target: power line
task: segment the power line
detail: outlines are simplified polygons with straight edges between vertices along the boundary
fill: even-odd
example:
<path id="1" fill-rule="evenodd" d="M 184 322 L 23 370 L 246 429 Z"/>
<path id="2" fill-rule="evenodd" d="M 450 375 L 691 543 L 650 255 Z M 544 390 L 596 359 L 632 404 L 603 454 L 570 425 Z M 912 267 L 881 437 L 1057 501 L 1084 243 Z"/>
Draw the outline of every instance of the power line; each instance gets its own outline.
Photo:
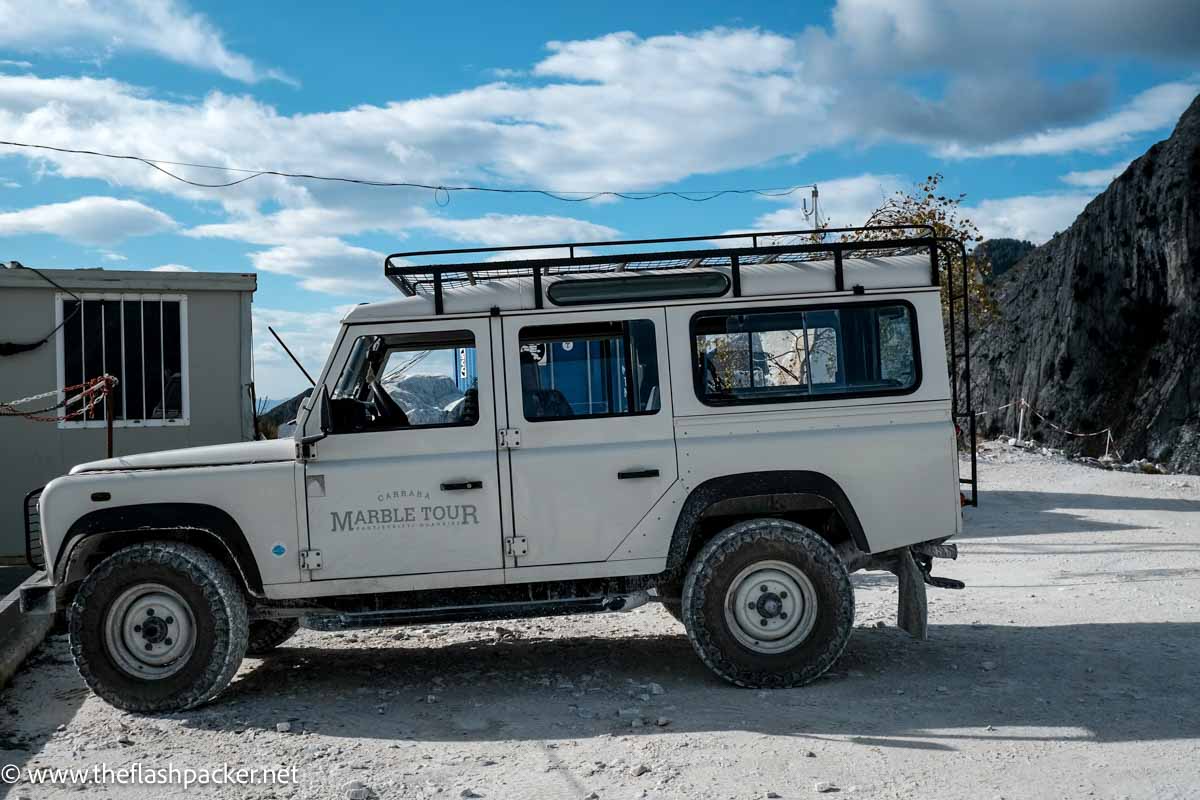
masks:
<path id="1" fill-rule="evenodd" d="M 83 304 L 78 295 L 58 283 L 36 268 L 28 267 L 16 261 L 12 261 L 7 268 L 12 269 L 22 269 L 33 272 L 43 280 L 62 292 L 70 296 L 75 302 L 74 308 L 46 335 L 34 341 L 18 343 L 5 341 L 0 343 L 0 358 L 36 349 L 46 343 L 76 315 L 80 312 Z"/>
<path id="2" fill-rule="evenodd" d="M 388 181 L 292 172 L 270 169 L 257 170 L 208 164 L 173 161 L 140 156 L 12 141 L 0 140 L 0 145 L 12 147 L 137 162 L 149 166 L 173 179 L 194 187 L 215 189 L 233 187 L 264 176 L 344 183 L 373 187 L 422 189 L 432 191 L 439 206 L 448 204 L 451 192 L 471 192 L 524 195 L 538 195 L 564 202 L 584 202 L 604 197 L 632 200 L 648 200 L 669 197 L 695 202 L 706 202 L 727 195 L 753 195 L 771 198 L 787 197 L 802 189 L 816 189 L 814 184 L 798 185 L 787 187 L 704 190 L 636 192 L 624 191 L 572 191 L 529 188 L 521 189 L 471 185 L 442 185 L 403 181 Z M 240 173 L 245 177 L 226 182 L 210 183 L 194 181 L 170 171 L 165 166 L 184 167 Z M 446 199 L 445 203 L 439 202 L 443 193 Z"/>

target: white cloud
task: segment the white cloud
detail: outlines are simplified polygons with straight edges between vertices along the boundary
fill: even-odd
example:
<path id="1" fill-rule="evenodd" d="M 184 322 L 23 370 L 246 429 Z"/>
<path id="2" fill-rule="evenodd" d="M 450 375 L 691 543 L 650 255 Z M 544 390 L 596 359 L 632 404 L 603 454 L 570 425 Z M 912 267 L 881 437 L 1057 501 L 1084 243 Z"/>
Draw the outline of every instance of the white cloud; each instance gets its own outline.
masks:
<path id="1" fill-rule="evenodd" d="M 1119 110 L 1100 119 L 1083 125 L 1047 130 L 979 147 L 965 147 L 951 145 L 944 148 L 944 154 L 951 157 L 971 157 L 1012 155 L 1025 156 L 1061 154 L 1076 151 L 1104 152 L 1129 141 L 1136 136 L 1172 126 L 1200 91 L 1200 79 L 1162 84 L 1140 93 Z"/>
<path id="2" fill-rule="evenodd" d="M 126 256 L 118 252 L 107 250 L 101 251 L 101 256 L 103 260 L 113 262 L 123 262 L 128 260 Z"/>
<path id="3" fill-rule="evenodd" d="M 1195 4 L 1184 0 L 1015 0 L 999 3 L 989 0 L 838 0 L 833 13 L 833 38 L 850 61 L 888 70 L 946 68 L 961 70 L 994 69 L 1002 65 L 1026 64 L 1031 57 L 1041 55 L 1050 57 L 1135 55 L 1190 60 L 1200 46 L 1200 15 Z"/>
<path id="4" fill-rule="evenodd" d="M 28 69 L 32 68 L 33 64 L 27 61 L 6 59 L 0 59 L 0 67 L 10 67 L 20 69 Z"/>
<path id="5" fill-rule="evenodd" d="M 16 181 L 5 179 L 0 179 L 0 188 L 15 189 L 21 188 L 21 184 Z"/>
<path id="6" fill-rule="evenodd" d="M 150 271 L 163 272 L 196 272 L 196 270 L 189 266 L 170 263 L 151 268 Z"/>
<path id="7" fill-rule="evenodd" d="M 301 287 L 313 291 L 335 294 L 368 295 L 381 295 L 389 292 L 390 287 L 383 275 L 383 253 L 366 248 L 352 245 L 333 237 L 311 237 L 294 241 L 251 254 L 250 259 L 255 268 L 267 272 L 292 276 L 298 279 Z"/>
<path id="8" fill-rule="evenodd" d="M 190 11 L 183 3 L 170 0 L 99 0 L 93 3 L 74 0 L 41 0 L 33 4 L 16 0 L 0 0 L 0 47 L 27 52 L 42 52 L 68 48 L 99 52 L 122 50 L 150 52 L 164 59 L 215 72 L 240 81 L 252 83 L 265 79 L 290 80 L 280 72 L 258 67 L 252 60 L 227 48 L 220 33 L 203 15 Z M 5 63 L 26 68 L 33 66 L 27 62 L 10 61 Z"/>
<path id="9" fill-rule="evenodd" d="M 1125 160 L 1108 167 L 1090 170 L 1073 171 L 1061 176 L 1060 180 L 1070 185 L 1085 188 L 1103 189 L 1107 187 L 1113 180 L 1127 169 L 1131 161 Z"/>
<path id="10" fill-rule="evenodd" d="M 0 237 L 30 234 L 47 234 L 90 245 L 108 245 L 130 237 L 148 235 L 173 229 L 176 223 L 165 214 L 136 201 L 106 197 L 90 196 L 67 202 L 43 205 L 0 214 Z"/>
<path id="11" fill-rule="evenodd" d="M 557 216 L 513 215 L 491 213 L 477 218 L 464 219 L 430 216 L 413 226 L 434 232 L 453 240 L 500 247 L 526 244 L 610 240 L 616 238 L 619 232 L 613 228 L 573 218 Z"/>
<path id="12" fill-rule="evenodd" d="M 183 233 L 194 238 L 229 238 L 273 247 L 250 255 L 255 268 L 299 278 L 303 289 L 334 294 L 389 293 L 391 286 L 383 281 L 383 253 L 346 243 L 340 236 L 371 232 L 390 232 L 398 239 L 404 238 L 409 230 L 425 230 L 453 240 L 493 246 L 613 238 L 618 234 L 615 229 L 573 218 L 556 216 L 488 214 L 477 218 L 436 217 L 420 207 L 393 208 L 376 206 L 363 208 L 329 208 L 311 207 L 285 210 L 265 215 L 255 215 L 225 223 L 198 226 Z"/>
<path id="13" fill-rule="evenodd" d="M 1051 238 L 1053 234 L 1067 229 L 1092 198 L 1092 194 L 1078 193 L 1032 195 L 984 200 L 973 206 L 961 208 L 963 215 L 973 220 L 985 238 L 1012 238 L 1028 240 L 1040 244 Z"/>

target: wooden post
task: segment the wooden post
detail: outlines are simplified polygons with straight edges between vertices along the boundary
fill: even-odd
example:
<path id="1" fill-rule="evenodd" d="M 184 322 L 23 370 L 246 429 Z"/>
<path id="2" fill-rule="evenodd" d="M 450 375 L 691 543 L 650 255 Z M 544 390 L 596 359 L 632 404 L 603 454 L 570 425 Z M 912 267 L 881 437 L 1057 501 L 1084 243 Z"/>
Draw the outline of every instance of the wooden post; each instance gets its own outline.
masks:
<path id="1" fill-rule="evenodd" d="M 1017 437 L 1017 444 L 1021 444 L 1023 433 L 1023 426 L 1026 404 L 1023 398 L 1020 401 L 1020 406 L 1018 426 Z"/>

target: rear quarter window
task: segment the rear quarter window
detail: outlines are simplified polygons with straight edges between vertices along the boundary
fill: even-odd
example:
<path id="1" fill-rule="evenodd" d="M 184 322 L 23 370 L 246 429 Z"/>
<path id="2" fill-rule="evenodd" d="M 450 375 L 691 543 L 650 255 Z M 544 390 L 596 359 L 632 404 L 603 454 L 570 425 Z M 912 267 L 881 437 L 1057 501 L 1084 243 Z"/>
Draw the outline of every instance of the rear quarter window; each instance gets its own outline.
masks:
<path id="1" fill-rule="evenodd" d="M 692 318 L 691 332 L 694 382 L 699 400 L 713 406 L 802 401 L 913 393 L 921 379 L 916 317 L 913 305 L 903 301 L 703 312 Z"/>

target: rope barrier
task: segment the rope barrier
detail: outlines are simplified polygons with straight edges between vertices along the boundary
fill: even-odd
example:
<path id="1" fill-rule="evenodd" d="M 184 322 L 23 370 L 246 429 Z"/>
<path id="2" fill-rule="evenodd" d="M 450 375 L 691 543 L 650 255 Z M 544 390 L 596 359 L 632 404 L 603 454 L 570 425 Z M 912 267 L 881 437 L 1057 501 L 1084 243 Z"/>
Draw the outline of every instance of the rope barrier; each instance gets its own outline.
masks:
<path id="1" fill-rule="evenodd" d="M 111 375 L 106 374 L 80 384 L 65 387 L 61 390 L 52 390 L 11 401 L 0 402 L 0 417 L 21 417 L 32 421 L 47 422 L 63 422 L 85 415 L 101 403 L 107 400 L 118 383 L 118 379 Z M 17 406 L 61 394 L 63 399 L 53 405 L 42 408 L 21 410 Z M 65 413 L 52 416 L 44 416 L 45 412 L 52 411 L 56 409 L 63 409 Z M 65 409 L 77 403 L 83 403 L 78 409 L 69 412 Z"/>
<path id="2" fill-rule="evenodd" d="M 1124 461 L 1123 453 L 1115 446 L 1111 426 L 1095 432 L 1083 433 L 1070 430 L 1058 425 L 1042 414 L 1024 399 L 1020 398 L 993 409 L 977 412 L 974 416 L 979 417 L 1000 412 L 1014 406 L 1020 406 L 1021 414 L 1018 423 L 1017 442 L 1023 441 L 1024 412 L 1027 410 L 1041 421 L 1055 430 L 1063 434 L 1078 438 L 1089 438 L 1099 436 L 1106 436 L 1104 457 L 1109 457 L 1110 452 L 1115 452 L 1120 460 Z"/>

